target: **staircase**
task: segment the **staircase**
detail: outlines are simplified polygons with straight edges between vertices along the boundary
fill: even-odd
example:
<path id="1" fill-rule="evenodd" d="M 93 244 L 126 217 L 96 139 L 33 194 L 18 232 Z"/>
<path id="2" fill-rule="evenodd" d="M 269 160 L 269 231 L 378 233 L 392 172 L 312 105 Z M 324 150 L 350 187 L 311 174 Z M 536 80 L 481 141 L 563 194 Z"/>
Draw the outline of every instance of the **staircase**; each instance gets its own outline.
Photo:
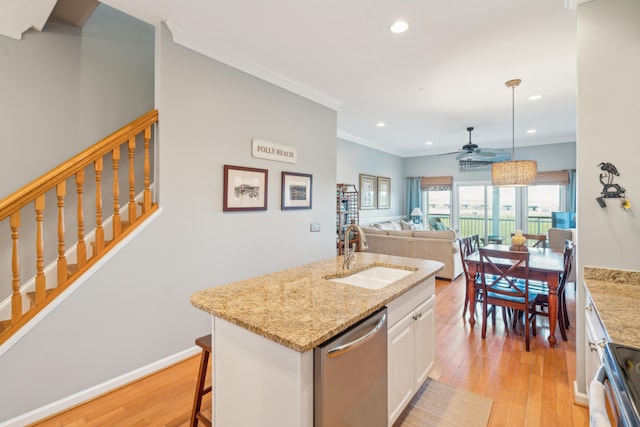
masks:
<path id="1" fill-rule="evenodd" d="M 0 346 L 30 321 L 68 288 L 154 212 L 158 209 L 152 166 L 155 152 L 153 138 L 158 119 L 158 110 L 152 110 L 0 201 L 0 231 L 7 226 L 10 233 L 0 233 L 0 260 L 11 266 L 10 271 L 0 269 Z M 119 173 L 122 154 L 129 160 L 124 161 L 127 173 Z M 46 210 L 46 201 L 55 201 L 55 208 Z M 73 188 L 74 197 L 67 193 L 67 187 Z M 71 234 L 66 231 L 69 225 L 75 226 Z M 105 199 L 110 202 L 104 206 Z"/>
<path id="2" fill-rule="evenodd" d="M 25 32 L 31 29 L 38 31 L 42 31 L 46 23 L 51 20 L 81 28 L 91 16 L 100 3 L 96 0 L 3 0 L 0 9 L 0 34 L 9 37 L 20 40 Z"/>

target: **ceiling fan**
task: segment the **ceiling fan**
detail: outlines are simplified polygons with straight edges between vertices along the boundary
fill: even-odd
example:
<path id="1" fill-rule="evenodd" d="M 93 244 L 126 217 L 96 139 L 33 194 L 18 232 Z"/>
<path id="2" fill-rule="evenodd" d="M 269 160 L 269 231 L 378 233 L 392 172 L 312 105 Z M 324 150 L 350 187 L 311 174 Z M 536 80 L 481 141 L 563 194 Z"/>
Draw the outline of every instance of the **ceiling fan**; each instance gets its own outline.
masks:
<path id="1" fill-rule="evenodd" d="M 467 132 L 469 132 L 469 142 L 463 145 L 461 149 L 462 152 L 456 156 L 456 160 L 460 160 L 469 154 L 476 154 L 483 157 L 492 157 L 496 155 L 496 150 L 489 148 L 481 148 L 476 144 L 471 141 L 471 133 L 474 127 L 470 126 L 467 128 Z"/>
<path id="2" fill-rule="evenodd" d="M 448 153 L 446 154 L 453 154 L 458 153 L 456 157 L 460 170 L 464 171 L 472 169 L 488 168 L 492 163 L 501 161 L 510 160 L 510 153 L 504 150 L 488 148 L 481 148 L 471 140 L 471 132 L 475 129 L 472 127 L 467 127 L 467 131 L 469 132 L 469 141 L 458 150 L 456 152 Z"/>

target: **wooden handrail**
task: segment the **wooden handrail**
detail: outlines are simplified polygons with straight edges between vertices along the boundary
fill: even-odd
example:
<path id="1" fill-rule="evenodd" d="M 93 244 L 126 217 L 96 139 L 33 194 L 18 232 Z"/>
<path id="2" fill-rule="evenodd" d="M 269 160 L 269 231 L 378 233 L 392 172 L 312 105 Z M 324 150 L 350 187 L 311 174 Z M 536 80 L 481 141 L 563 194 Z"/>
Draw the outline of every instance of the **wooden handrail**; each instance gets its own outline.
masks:
<path id="1" fill-rule="evenodd" d="M 152 110 L 144 115 L 125 126 L 63 163 L 0 201 L 0 222 L 16 211 L 50 189 L 54 186 L 81 171 L 88 165 L 101 158 L 124 142 L 150 127 L 158 121 L 158 110 Z"/>
<path id="2" fill-rule="evenodd" d="M 0 345 L 27 323 L 118 243 L 159 208 L 152 196 L 151 155 L 151 139 L 153 126 L 158 122 L 158 110 L 152 110 L 33 181 L 0 201 L 0 222 L 8 222 L 11 230 L 11 243 L 5 255 L 11 256 L 11 313 L 1 312 L 4 316 L 0 320 Z M 22 283 L 21 274 L 20 240 L 22 227 L 28 231 L 27 236 L 33 235 L 35 240 L 35 275 L 27 284 Z M 128 221 L 120 219 L 120 181 L 119 174 L 121 149 L 127 150 L 129 162 L 127 191 L 129 196 L 124 208 Z M 65 228 L 65 214 L 76 212 L 76 225 L 75 264 L 69 263 L 66 243 L 75 238 L 67 239 Z M 84 197 L 85 187 L 95 192 L 95 229 L 90 233 L 85 233 L 85 207 Z M 56 256 L 49 255 L 49 248 L 45 248 L 45 225 L 55 221 Z M 109 218 L 104 218 L 103 207 L 103 194 L 112 191 L 113 215 Z M 67 179 L 75 181 L 75 207 L 72 202 L 65 206 Z M 35 221 L 21 220 L 21 210 L 32 203 L 35 210 Z M 103 180 L 105 157 L 111 160 L 113 180 Z M 52 193 L 57 203 L 50 215 L 45 215 L 47 195 Z M 135 179 L 142 179 L 144 188 L 138 197 L 135 193 Z M 96 176 L 93 182 L 85 183 L 85 172 L 91 168 Z M 142 153 L 136 153 L 135 145 L 137 137 L 144 141 L 144 147 L 139 148 Z M 136 154 L 143 154 L 143 164 L 133 167 Z M 56 276 L 47 277 L 47 261 L 56 271 Z M 105 236 L 106 226 L 111 221 L 111 236 Z M 88 255 L 87 246 L 92 246 L 92 253 Z"/>

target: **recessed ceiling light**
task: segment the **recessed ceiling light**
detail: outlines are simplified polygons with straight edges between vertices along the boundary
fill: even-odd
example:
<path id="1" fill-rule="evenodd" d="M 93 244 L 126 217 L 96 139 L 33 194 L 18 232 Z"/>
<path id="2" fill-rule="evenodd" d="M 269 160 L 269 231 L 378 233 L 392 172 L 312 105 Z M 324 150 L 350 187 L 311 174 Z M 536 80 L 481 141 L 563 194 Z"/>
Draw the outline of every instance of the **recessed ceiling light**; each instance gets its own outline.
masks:
<path id="1" fill-rule="evenodd" d="M 379 122 L 375 125 L 378 127 L 384 127 L 387 125 L 383 122 Z"/>
<path id="2" fill-rule="evenodd" d="M 405 32 L 409 27 L 408 23 L 407 22 L 402 20 L 399 20 L 395 22 L 390 26 L 390 31 L 397 34 Z"/>
<path id="3" fill-rule="evenodd" d="M 427 141 L 426 140 L 425 145 L 431 145 L 434 143 L 431 141 Z"/>
<path id="4" fill-rule="evenodd" d="M 542 95 L 536 94 L 531 96 L 527 99 L 534 101 L 532 100 L 537 100 L 542 98 Z"/>
<path id="5" fill-rule="evenodd" d="M 525 132 L 528 134 L 534 134 L 538 131 L 535 129 L 529 129 Z"/>

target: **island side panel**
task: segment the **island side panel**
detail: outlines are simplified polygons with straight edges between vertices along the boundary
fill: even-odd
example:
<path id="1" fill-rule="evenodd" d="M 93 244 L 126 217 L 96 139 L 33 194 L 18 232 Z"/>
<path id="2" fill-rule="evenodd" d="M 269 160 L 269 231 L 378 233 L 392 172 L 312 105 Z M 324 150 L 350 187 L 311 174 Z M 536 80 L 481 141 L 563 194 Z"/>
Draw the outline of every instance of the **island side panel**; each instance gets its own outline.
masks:
<path id="1" fill-rule="evenodd" d="M 313 350 L 302 353 L 295 351 L 214 316 L 212 321 L 213 341 L 213 421 L 213 426 L 256 427 L 313 427 Z"/>

